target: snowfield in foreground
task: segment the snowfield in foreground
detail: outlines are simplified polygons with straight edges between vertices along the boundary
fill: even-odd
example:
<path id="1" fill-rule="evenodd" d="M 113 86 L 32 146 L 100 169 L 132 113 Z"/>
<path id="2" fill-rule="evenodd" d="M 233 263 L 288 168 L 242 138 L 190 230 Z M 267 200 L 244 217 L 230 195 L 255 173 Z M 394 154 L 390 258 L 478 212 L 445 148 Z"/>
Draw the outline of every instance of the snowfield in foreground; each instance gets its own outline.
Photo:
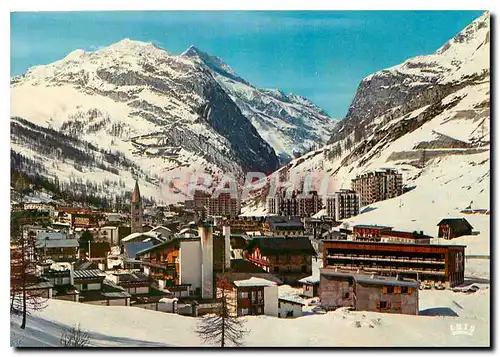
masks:
<path id="1" fill-rule="evenodd" d="M 420 316 L 411 316 L 358 311 L 349 311 L 341 309 L 326 314 L 308 315 L 293 319 L 282 319 L 264 316 L 246 317 L 245 329 L 251 330 L 244 340 L 244 346 L 294 347 L 309 346 L 313 347 L 368 346 L 490 346 L 490 289 L 487 283 L 476 283 L 482 289 L 473 294 L 455 293 L 450 290 L 441 291 L 427 290 L 420 291 Z M 179 346 L 205 346 L 195 332 L 196 324 L 198 319 L 132 307 L 114 307 L 96 306 L 56 300 L 50 300 L 46 309 L 29 317 L 26 331 L 20 330 L 17 318 L 11 319 L 11 345 L 31 347 L 58 346 L 62 328 L 80 323 L 82 328 L 90 332 L 92 346 L 101 347 L 156 347 Z M 489 279 L 489 259 L 477 259 L 470 265 L 478 277 Z M 457 334 L 452 331 L 457 325 L 464 330 L 474 330 L 469 334 Z"/>

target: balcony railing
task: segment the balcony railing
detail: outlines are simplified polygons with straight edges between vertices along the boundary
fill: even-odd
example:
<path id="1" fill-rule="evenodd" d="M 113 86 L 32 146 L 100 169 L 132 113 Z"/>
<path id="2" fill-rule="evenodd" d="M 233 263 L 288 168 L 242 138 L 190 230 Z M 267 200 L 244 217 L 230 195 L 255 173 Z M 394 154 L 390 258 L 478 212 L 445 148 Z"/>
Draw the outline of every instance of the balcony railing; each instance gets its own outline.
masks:
<path id="1" fill-rule="evenodd" d="M 441 270 L 435 270 L 431 269 L 427 270 L 423 269 L 416 269 L 405 267 L 393 267 L 389 268 L 383 267 L 363 266 L 351 265 L 340 265 L 336 264 L 334 265 L 327 265 L 327 267 L 331 267 L 348 270 L 350 271 L 358 269 L 368 272 L 383 272 L 406 273 L 415 273 L 424 274 L 446 276 L 445 272 Z"/>
<path id="2" fill-rule="evenodd" d="M 262 259 L 255 258 L 251 257 L 248 257 L 248 260 L 257 264 L 259 264 L 269 266 L 270 264 L 270 262 L 266 260 Z"/>
<path id="3" fill-rule="evenodd" d="M 342 255 L 338 254 L 336 255 L 327 255 L 327 259 L 341 259 L 364 260 L 370 260 L 381 261 L 394 262 L 417 263 L 440 264 L 445 264 L 445 260 L 431 259 L 405 258 L 399 257 L 391 258 L 393 257 L 386 257 L 364 256 L 360 256 Z"/>

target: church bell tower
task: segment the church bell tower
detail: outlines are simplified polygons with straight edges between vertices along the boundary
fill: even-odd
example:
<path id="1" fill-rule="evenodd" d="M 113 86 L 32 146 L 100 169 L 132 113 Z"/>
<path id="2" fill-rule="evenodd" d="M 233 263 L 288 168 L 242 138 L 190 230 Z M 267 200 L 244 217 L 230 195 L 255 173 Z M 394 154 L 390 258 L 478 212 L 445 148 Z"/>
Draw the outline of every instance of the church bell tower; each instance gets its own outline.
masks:
<path id="1" fill-rule="evenodd" d="M 131 233 L 138 233 L 142 232 L 143 220 L 143 210 L 139 187 L 137 180 L 136 179 L 134 190 L 132 195 L 131 204 Z"/>

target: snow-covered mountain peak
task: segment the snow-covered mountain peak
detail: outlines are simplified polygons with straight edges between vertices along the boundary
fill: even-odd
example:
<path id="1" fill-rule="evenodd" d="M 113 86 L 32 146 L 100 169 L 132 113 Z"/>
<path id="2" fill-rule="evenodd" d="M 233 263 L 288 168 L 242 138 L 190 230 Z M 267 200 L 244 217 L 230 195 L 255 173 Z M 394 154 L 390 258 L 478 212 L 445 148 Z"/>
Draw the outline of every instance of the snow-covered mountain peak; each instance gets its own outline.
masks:
<path id="1" fill-rule="evenodd" d="M 183 52 L 180 56 L 192 59 L 204 64 L 210 69 L 215 72 L 221 75 L 229 78 L 235 81 L 250 85 L 249 83 L 242 78 L 228 65 L 220 58 L 216 56 L 212 56 L 207 53 L 202 51 L 193 45 L 191 45 L 187 50 Z"/>
<path id="2" fill-rule="evenodd" d="M 192 59 L 206 67 L 211 71 L 214 77 L 236 103 L 245 116 L 249 118 L 260 134 L 273 148 L 280 157 L 282 163 L 287 162 L 296 154 L 305 152 L 315 146 L 325 143 L 329 135 L 333 131 L 336 122 L 326 114 L 326 112 L 304 97 L 292 94 L 286 94 L 278 89 L 267 89 L 257 88 L 241 77 L 229 66 L 218 57 L 210 55 L 191 45 L 187 50 L 182 53 L 181 57 Z"/>
<path id="3" fill-rule="evenodd" d="M 371 80 L 376 76 L 380 76 L 406 75 L 418 77 L 424 82 L 429 83 L 443 82 L 452 83 L 460 81 L 465 76 L 478 75 L 480 76 L 489 73 L 490 63 L 490 48 L 489 44 L 490 30 L 490 12 L 486 12 L 448 41 L 433 54 L 424 56 L 418 56 L 410 59 L 405 62 L 369 76 L 364 81 L 366 82 Z"/>
<path id="4" fill-rule="evenodd" d="M 146 51 L 147 54 L 151 52 L 156 53 L 161 53 L 167 56 L 168 52 L 164 49 L 159 47 L 151 42 L 147 42 L 129 39 L 128 37 L 117 42 L 103 48 L 95 52 L 101 53 L 108 52 L 118 52 L 123 54 L 132 53 L 137 54 L 141 51 Z"/>
<path id="5" fill-rule="evenodd" d="M 452 39 L 435 52 L 438 54 L 444 54 L 444 53 L 456 56 L 458 53 L 463 54 L 463 52 L 467 51 L 471 54 L 478 50 L 481 45 L 489 42 L 490 16 L 489 10 L 486 12 L 461 31 Z M 459 52 L 456 50 L 460 48 Z"/>

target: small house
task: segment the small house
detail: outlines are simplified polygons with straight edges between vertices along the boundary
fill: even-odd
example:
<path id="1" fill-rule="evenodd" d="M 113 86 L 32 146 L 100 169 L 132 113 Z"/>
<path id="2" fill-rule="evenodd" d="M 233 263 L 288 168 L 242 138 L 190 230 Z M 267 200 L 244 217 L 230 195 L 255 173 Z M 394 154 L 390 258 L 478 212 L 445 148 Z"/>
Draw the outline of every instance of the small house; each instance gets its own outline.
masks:
<path id="1" fill-rule="evenodd" d="M 105 274 L 100 270 L 96 269 L 94 270 L 77 270 L 73 271 L 73 284 L 76 289 L 81 292 L 90 291 L 100 291 L 102 288 L 102 284 L 105 278 Z"/>
<path id="2" fill-rule="evenodd" d="M 320 280 L 319 277 L 311 276 L 298 280 L 298 282 L 303 285 L 302 286 L 302 290 L 303 289 L 302 295 L 306 297 L 311 298 L 318 296 L 318 289 Z"/>
<path id="3" fill-rule="evenodd" d="M 75 239 L 48 239 L 50 240 L 36 241 L 36 257 L 41 260 L 51 259 L 56 262 L 68 262 L 75 261 L 77 257 L 77 253 L 79 245 L 78 241 Z"/>
<path id="4" fill-rule="evenodd" d="M 334 269 L 325 268 L 320 270 L 320 279 L 319 294 L 322 306 L 327 309 L 335 309 L 341 307 L 350 307 L 360 311 L 369 311 L 415 315 L 418 315 L 419 310 L 418 297 L 418 285 L 417 281 L 409 279 L 404 279 L 400 276 L 396 277 L 380 276 L 338 271 Z"/>
<path id="5" fill-rule="evenodd" d="M 112 281 L 132 295 L 143 294 L 148 294 L 150 290 L 151 283 L 148 276 L 142 273 L 138 272 L 122 272 L 118 273 L 115 273 L 110 277 Z"/>
<path id="6" fill-rule="evenodd" d="M 305 304 L 304 302 L 287 297 L 280 297 L 278 300 L 278 308 L 279 310 L 278 317 L 285 318 L 298 317 L 303 316 L 303 307 Z"/>
<path id="7" fill-rule="evenodd" d="M 451 239 L 466 235 L 471 235 L 473 227 L 470 224 L 465 218 L 446 218 L 441 220 L 438 224 L 439 229 L 438 230 L 438 237 L 441 238 L 441 237 L 448 240 Z"/>
<path id="8" fill-rule="evenodd" d="M 259 315 L 278 316 L 278 287 L 276 282 L 266 279 L 253 277 L 242 280 L 236 280 L 229 274 L 227 274 L 217 279 L 217 297 L 219 298 L 226 294 L 228 300 L 231 313 L 235 316 Z"/>

